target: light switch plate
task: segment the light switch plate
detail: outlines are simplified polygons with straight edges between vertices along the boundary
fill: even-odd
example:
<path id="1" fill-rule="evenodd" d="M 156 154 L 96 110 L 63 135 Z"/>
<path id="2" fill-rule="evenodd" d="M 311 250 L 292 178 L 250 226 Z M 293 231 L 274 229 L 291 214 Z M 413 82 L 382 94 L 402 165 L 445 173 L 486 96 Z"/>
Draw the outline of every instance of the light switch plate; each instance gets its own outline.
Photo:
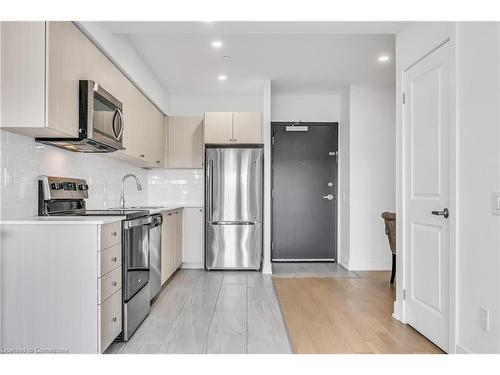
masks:
<path id="1" fill-rule="evenodd" d="M 495 215 L 500 215 L 500 192 L 493 192 L 492 195 L 492 213 Z"/>

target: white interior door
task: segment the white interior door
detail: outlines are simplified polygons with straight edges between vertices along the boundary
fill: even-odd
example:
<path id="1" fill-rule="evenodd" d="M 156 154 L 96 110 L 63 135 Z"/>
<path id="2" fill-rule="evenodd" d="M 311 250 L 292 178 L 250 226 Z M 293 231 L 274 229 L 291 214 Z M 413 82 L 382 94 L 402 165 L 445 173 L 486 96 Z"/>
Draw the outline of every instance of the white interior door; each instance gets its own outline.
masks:
<path id="1" fill-rule="evenodd" d="M 449 221 L 443 211 L 449 208 L 449 175 L 450 77 L 449 59 L 450 49 L 448 44 L 444 44 L 405 72 L 403 85 L 405 94 L 404 117 L 404 149 L 405 185 L 404 224 L 405 303 L 406 321 L 445 351 L 449 349 Z"/>

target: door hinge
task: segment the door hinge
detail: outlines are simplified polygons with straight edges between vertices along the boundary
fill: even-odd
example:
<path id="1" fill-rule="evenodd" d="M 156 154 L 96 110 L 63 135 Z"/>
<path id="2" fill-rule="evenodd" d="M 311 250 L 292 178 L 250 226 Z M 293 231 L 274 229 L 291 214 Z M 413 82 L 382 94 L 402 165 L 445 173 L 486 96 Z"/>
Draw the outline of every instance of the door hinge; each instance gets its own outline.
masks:
<path id="1" fill-rule="evenodd" d="M 402 98 L 402 102 L 404 105 L 406 101 L 405 98 L 405 93 L 403 93 Z"/>
<path id="2" fill-rule="evenodd" d="M 275 143 L 275 138 L 273 135 L 272 140 L 272 145 L 276 144 Z"/>
<path id="3" fill-rule="evenodd" d="M 406 300 L 406 289 L 403 289 L 403 300 Z"/>
<path id="4" fill-rule="evenodd" d="M 271 250 L 274 250 L 274 243 L 272 240 L 271 245 Z"/>
<path id="5" fill-rule="evenodd" d="M 274 198 L 275 194 L 275 190 L 273 189 L 272 188 L 271 193 L 272 198 Z"/>

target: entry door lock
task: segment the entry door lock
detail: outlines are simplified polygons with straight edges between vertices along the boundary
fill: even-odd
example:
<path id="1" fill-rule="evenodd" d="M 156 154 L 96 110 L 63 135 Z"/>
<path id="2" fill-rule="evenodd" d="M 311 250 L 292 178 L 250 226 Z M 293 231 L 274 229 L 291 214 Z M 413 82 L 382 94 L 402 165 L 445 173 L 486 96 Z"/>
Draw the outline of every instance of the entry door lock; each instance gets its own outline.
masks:
<path id="1" fill-rule="evenodd" d="M 329 200 L 329 201 L 333 200 L 334 196 L 332 194 L 328 194 L 328 195 L 323 196 L 323 199 Z"/>

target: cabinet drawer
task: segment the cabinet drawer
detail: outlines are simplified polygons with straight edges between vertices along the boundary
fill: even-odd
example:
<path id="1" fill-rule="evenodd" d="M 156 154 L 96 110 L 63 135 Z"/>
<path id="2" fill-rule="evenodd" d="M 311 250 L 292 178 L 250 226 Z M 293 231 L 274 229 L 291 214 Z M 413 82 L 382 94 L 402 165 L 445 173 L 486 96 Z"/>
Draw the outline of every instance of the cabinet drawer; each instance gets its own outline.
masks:
<path id="1" fill-rule="evenodd" d="M 101 226 L 101 250 L 106 249 L 113 245 L 121 243 L 121 223 L 119 220 L 118 222 L 107 224 Z"/>
<path id="2" fill-rule="evenodd" d="M 108 299 L 101 305 L 99 306 L 100 314 L 100 320 L 101 324 L 100 329 L 100 334 L 101 352 L 104 352 L 106 349 L 120 333 L 122 329 L 122 292 L 120 288 Z"/>
<path id="3" fill-rule="evenodd" d="M 107 274 L 113 270 L 121 265 L 121 244 L 118 244 L 111 247 L 100 252 L 100 277 Z"/>
<path id="4" fill-rule="evenodd" d="M 122 268 L 118 267 L 113 271 L 98 279 L 99 297 L 99 303 L 102 303 L 113 294 L 118 290 L 121 289 L 122 283 L 122 276 L 121 272 Z"/>

